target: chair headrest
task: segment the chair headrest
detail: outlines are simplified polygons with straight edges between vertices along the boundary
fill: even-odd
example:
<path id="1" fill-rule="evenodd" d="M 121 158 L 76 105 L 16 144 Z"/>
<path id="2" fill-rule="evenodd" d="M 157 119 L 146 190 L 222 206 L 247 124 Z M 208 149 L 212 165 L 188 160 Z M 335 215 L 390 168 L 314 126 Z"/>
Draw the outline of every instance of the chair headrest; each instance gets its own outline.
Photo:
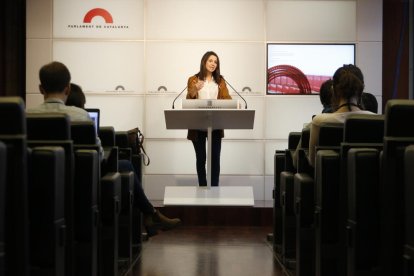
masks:
<path id="1" fill-rule="evenodd" d="M 27 127 L 27 140 L 69 140 L 71 136 L 70 125 L 70 120 L 68 114 L 58 113 L 29 113 L 26 115 Z"/>
<path id="2" fill-rule="evenodd" d="M 407 120 L 410 121 L 414 119 L 414 100 L 410 100 L 392 99 L 387 102 L 385 110 L 385 136 L 404 137 L 414 137 L 414 128 L 412 124 L 407 124 Z"/>
<path id="3" fill-rule="evenodd" d="M 351 114 L 345 119 L 344 130 L 344 142 L 353 143 L 382 143 L 384 135 L 384 115 L 356 114 Z"/>
<path id="4" fill-rule="evenodd" d="M 19 97 L 0 97 L 0 134 L 14 135 L 17 134 L 26 134 L 26 120 L 25 107 L 23 99 Z"/>

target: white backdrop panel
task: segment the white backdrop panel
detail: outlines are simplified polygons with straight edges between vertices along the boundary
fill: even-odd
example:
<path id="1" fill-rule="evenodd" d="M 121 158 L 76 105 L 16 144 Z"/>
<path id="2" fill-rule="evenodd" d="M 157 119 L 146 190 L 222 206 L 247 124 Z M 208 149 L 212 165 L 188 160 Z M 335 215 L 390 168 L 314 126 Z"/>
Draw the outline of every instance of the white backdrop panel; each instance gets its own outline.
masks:
<path id="1" fill-rule="evenodd" d="M 26 89 L 27 93 L 40 93 L 38 87 L 40 83 L 39 76 L 38 77 L 39 70 L 44 64 L 49 63 L 52 59 L 52 39 L 28 39 L 26 42 L 26 54 L 28 58 L 26 62 Z"/>
<path id="2" fill-rule="evenodd" d="M 264 40 L 263 1 L 239 0 L 228 0 L 224 1 L 220 0 L 201 1 L 185 0 L 152 0 L 147 2 L 147 38 L 153 40 L 173 39 L 196 40 L 246 40 L 250 41 Z"/>
<path id="3" fill-rule="evenodd" d="M 144 56 L 144 42 L 88 42 L 66 41 L 57 41 L 55 40 L 53 44 L 53 58 L 66 64 L 71 72 L 73 82 L 81 85 L 84 91 L 105 92 L 110 92 L 123 91 L 119 86 L 123 87 L 125 92 L 138 93 L 144 91 L 144 64 L 143 60 Z"/>
<path id="4" fill-rule="evenodd" d="M 382 28 L 383 0 L 365 0 L 361 1 L 357 1 L 357 17 L 358 41 L 382 41 Z"/>
<path id="5" fill-rule="evenodd" d="M 154 140 L 146 139 L 145 146 L 147 154 L 151 157 L 151 165 L 145 168 L 145 174 L 193 174 L 196 172 L 195 161 L 195 155 L 192 143 L 188 140 Z"/>
<path id="6" fill-rule="evenodd" d="M 86 93 L 86 107 L 93 108 L 100 108 L 100 126 L 113 126 L 116 131 L 126 131 L 133 128 L 138 127 L 141 129 L 143 124 L 144 102 L 143 96 L 131 95 L 108 95 L 102 94 Z"/>
<path id="7" fill-rule="evenodd" d="M 259 141 L 228 140 L 222 140 L 221 157 L 221 174 L 249 175 L 264 175 L 264 145 Z"/>
<path id="8" fill-rule="evenodd" d="M 31 94 L 26 94 L 26 108 L 31 108 L 35 107 L 39 105 L 44 101 L 43 97 L 44 96 L 39 93 L 35 93 Z"/>
<path id="9" fill-rule="evenodd" d="M 268 201 L 272 201 L 274 200 L 273 198 L 274 180 L 274 176 L 265 176 L 264 193 L 264 200 Z M 273 208 L 273 205 L 272 206 Z"/>
<path id="10" fill-rule="evenodd" d="M 266 27 L 267 33 L 267 40 L 272 41 L 332 41 L 343 42 L 354 41 L 356 38 L 356 5 L 355 1 L 268 1 L 266 12 L 267 23 Z"/>
<path id="11" fill-rule="evenodd" d="M 70 1 L 60 0 L 54 0 L 53 28 L 54 38 L 96 38 L 119 39 L 143 39 L 144 29 L 143 27 L 144 21 L 143 0 L 107 0 L 103 1 L 95 0 L 74 0 Z M 86 18 L 90 15 L 89 20 Z"/>
<path id="12" fill-rule="evenodd" d="M 26 38 L 52 38 L 52 0 L 38 0 L 36 1 L 26 1 Z"/>
<path id="13" fill-rule="evenodd" d="M 265 135 L 266 139 L 287 139 L 290 131 L 301 131 L 303 124 L 311 121 L 313 115 L 318 114 L 323 110 L 318 95 L 305 95 L 307 96 L 300 95 L 298 96 L 294 95 L 284 96 L 278 95 L 276 96 L 270 96 L 266 97 L 266 112 L 265 121 L 266 123 L 265 128 L 266 132 Z"/>
<path id="14" fill-rule="evenodd" d="M 375 95 L 382 95 L 382 81 L 380 81 L 382 78 L 382 42 L 359 42 L 358 45 L 357 60 L 356 64 L 360 67 L 364 75 L 365 91 L 369 92 Z"/>
<path id="15" fill-rule="evenodd" d="M 266 69 L 265 44 L 244 42 L 235 43 L 227 42 L 211 42 L 207 43 L 187 42 L 148 42 L 146 50 L 147 64 L 147 69 L 146 82 L 148 91 L 157 91 L 160 86 L 165 86 L 169 92 L 179 92 L 186 87 L 188 78 L 199 71 L 201 59 L 205 52 L 212 50 L 219 56 L 221 73 L 226 79 L 238 92 L 242 91 L 243 87 L 249 87 L 252 92 L 264 93 L 266 85 Z"/>

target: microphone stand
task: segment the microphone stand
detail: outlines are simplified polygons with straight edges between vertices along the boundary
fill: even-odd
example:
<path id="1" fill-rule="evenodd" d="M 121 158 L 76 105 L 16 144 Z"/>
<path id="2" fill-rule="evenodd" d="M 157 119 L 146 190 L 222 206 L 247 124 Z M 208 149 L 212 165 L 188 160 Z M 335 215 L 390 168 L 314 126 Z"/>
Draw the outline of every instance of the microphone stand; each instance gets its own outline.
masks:
<path id="1" fill-rule="evenodd" d="M 243 98 L 243 100 L 245 104 L 245 109 L 247 109 L 247 103 L 244 97 L 238 92 L 236 90 L 231 84 L 227 82 L 227 80 L 223 78 L 225 81 L 232 89 L 242 100 Z"/>
<path id="2" fill-rule="evenodd" d="M 187 85 L 175 98 L 173 101 L 172 105 L 172 109 L 175 109 L 174 104 L 177 99 L 187 88 Z"/>

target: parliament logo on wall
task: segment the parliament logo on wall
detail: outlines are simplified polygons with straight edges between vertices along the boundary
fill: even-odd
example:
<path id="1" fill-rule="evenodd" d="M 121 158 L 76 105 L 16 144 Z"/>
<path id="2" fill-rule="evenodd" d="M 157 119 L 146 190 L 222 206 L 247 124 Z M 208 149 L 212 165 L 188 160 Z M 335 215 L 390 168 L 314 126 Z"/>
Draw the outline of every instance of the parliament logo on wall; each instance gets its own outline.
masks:
<path id="1" fill-rule="evenodd" d="M 97 1 L 74 1 L 54 0 L 53 28 L 54 32 L 54 38 L 94 38 L 117 39 L 143 39 L 143 0 L 127 0 L 117 1 L 113 0 Z"/>

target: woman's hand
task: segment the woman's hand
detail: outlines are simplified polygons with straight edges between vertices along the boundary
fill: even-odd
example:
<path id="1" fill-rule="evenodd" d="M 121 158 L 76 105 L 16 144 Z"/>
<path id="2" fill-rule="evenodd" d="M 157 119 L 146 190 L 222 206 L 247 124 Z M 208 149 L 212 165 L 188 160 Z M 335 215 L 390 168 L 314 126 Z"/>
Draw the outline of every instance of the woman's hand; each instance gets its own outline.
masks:
<path id="1" fill-rule="evenodd" d="M 197 79 L 199 80 L 194 80 L 197 91 L 198 91 L 203 88 L 204 84 L 204 81 Z"/>

